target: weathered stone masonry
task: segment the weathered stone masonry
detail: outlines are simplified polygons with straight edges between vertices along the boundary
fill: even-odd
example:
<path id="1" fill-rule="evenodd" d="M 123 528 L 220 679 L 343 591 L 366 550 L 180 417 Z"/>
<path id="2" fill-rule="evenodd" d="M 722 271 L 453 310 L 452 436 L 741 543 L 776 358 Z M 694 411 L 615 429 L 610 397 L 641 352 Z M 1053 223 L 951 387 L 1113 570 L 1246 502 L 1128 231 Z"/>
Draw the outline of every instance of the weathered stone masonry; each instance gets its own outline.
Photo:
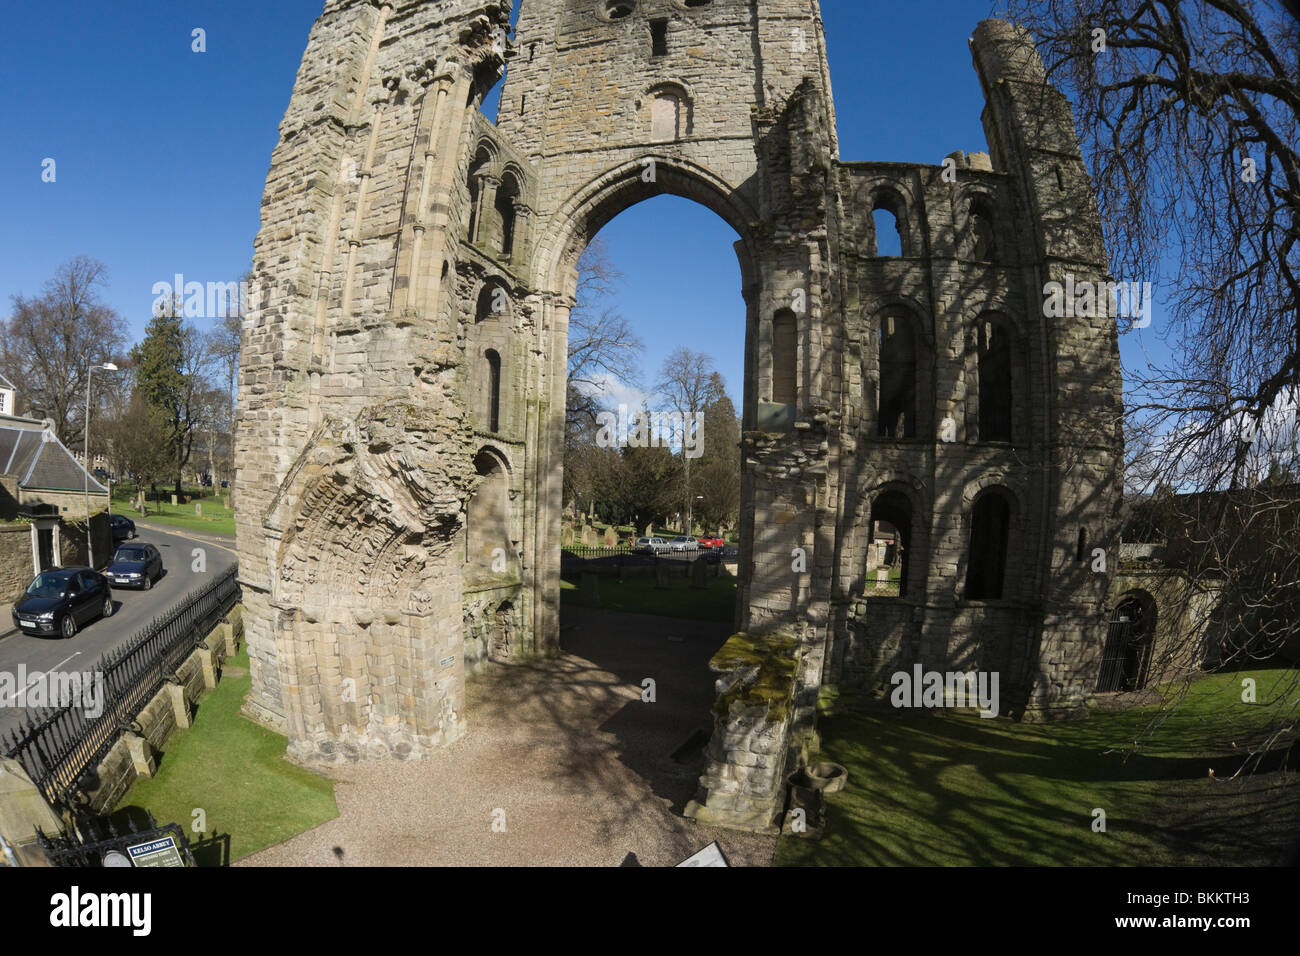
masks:
<path id="1" fill-rule="evenodd" d="M 792 726 L 806 724 L 815 688 L 825 681 L 876 691 L 915 661 L 934 669 L 999 669 L 1014 699 L 1002 708 L 1032 715 L 1072 712 L 1091 688 L 1105 631 L 1105 580 L 1078 558 L 1081 540 L 1104 547 L 1112 540 L 1120 458 L 1118 341 L 1113 318 L 1044 320 L 1041 289 L 1048 279 L 1105 279 L 1099 219 L 1066 100 L 1050 87 L 1027 36 L 1000 20 L 980 23 L 972 40 L 990 155 L 954 153 L 955 182 L 938 166 L 840 162 L 820 10 L 815 0 L 525 0 L 514 37 L 507 40 L 509 2 L 330 0 L 312 31 L 272 160 L 255 254 L 256 302 L 246 320 L 240 396 L 238 538 L 254 684 L 247 711 L 288 732 L 297 758 L 330 760 L 369 754 L 417 755 L 463 734 L 465 669 L 555 650 L 557 643 L 565 354 L 578 257 L 597 230 L 630 205 L 663 192 L 698 200 L 736 228 L 746 310 L 740 630 L 792 632 L 801 642 Z M 865 564 L 874 516 L 900 528 L 908 560 L 900 596 L 871 597 Z M 477 108 L 509 62 L 496 124 Z M 895 216 L 900 254 L 886 257 L 876 223 Z M 806 554 L 807 573 L 792 572 L 795 548 Z"/>

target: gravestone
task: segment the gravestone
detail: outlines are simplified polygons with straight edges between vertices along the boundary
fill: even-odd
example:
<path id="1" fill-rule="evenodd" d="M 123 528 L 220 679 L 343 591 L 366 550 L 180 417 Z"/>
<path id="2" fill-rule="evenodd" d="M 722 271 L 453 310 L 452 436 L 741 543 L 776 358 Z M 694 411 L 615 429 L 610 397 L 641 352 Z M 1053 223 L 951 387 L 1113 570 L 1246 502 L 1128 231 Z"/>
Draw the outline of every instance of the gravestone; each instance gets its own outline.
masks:
<path id="1" fill-rule="evenodd" d="M 604 533 L 604 546 L 608 548 L 614 548 L 618 546 L 619 541 L 618 534 L 614 527 L 610 526 Z"/>
<path id="2" fill-rule="evenodd" d="M 581 543 L 584 548 L 597 548 L 599 545 L 599 539 L 593 526 L 588 524 L 583 526 L 581 538 Z"/>
<path id="3" fill-rule="evenodd" d="M 671 587 L 670 580 L 671 571 L 670 562 L 662 560 L 656 560 L 655 568 L 656 584 L 656 588 L 667 589 Z"/>
<path id="4" fill-rule="evenodd" d="M 698 589 L 707 589 L 708 585 L 708 562 L 701 557 L 696 559 L 692 562 L 690 571 L 691 579 L 691 587 Z"/>
<path id="5" fill-rule="evenodd" d="M 599 576 L 594 572 L 584 571 L 581 576 L 580 587 L 580 594 L 584 604 L 588 606 L 600 606 L 599 583 Z"/>

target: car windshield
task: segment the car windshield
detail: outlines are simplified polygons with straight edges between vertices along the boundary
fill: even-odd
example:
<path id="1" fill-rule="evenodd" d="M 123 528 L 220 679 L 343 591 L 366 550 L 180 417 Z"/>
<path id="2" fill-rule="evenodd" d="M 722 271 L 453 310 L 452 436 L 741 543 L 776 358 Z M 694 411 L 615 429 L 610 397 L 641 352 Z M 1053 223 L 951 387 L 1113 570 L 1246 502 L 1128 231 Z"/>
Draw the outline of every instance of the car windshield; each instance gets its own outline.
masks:
<path id="1" fill-rule="evenodd" d="M 42 598 L 57 598 L 61 596 L 67 585 L 68 578 L 63 575 L 45 573 L 38 576 L 28 588 L 26 593 L 31 596 Z"/>
<path id="2" fill-rule="evenodd" d="M 114 561 L 131 562 L 138 562 L 146 560 L 146 555 L 143 549 L 139 548 L 119 548 L 114 557 Z"/>

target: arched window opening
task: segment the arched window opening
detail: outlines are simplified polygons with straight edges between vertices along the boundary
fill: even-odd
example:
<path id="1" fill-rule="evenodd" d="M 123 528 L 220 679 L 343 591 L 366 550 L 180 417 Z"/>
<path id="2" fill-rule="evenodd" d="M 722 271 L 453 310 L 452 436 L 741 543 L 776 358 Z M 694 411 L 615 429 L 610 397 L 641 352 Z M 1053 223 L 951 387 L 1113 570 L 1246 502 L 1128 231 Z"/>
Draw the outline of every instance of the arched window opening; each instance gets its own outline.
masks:
<path id="1" fill-rule="evenodd" d="M 900 257 L 902 253 L 901 233 L 899 227 L 897 217 L 893 212 L 886 208 L 878 207 L 873 210 L 872 216 L 875 225 L 876 245 L 875 255 L 879 257 Z"/>
<path id="2" fill-rule="evenodd" d="M 500 430 L 501 366 L 501 361 L 499 353 L 491 348 L 485 351 L 488 378 L 487 385 L 487 419 L 489 431 L 497 434 Z"/>
<path id="3" fill-rule="evenodd" d="M 470 166 L 468 177 L 469 195 L 469 215 L 467 231 L 467 240 L 471 243 L 478 242 L 483 215 L 482 203 L 484 188 L 484 177 L 493 162 L 493 156 L 486 146 L 480 146 Z"/>
<path id="4" fill-rule="evenodd" d="M 505 287 L 498 282 L 488 281 L 481 289 L 476 306 L 476 323 L 480 323 L 505 314 L 509 308 L 509 294 Z"/>
<path id="5" fill-rule="evenodd" d="M 1155 603 L 1145 592 L 1135 592 L 1125 597 L 1116 607 L 1107 630 L 1097 688 L 1098 693 L 1124 692 L 1142 689 L 1148 681 L 1157 614 Z"/>
<path id="6" fill-rule="evenodd" d="M 888 491 L 876 498 L 872 505 L 869 527 L 865 592 L 868 596 L 891 597 L 907 596 L 913 518 L 910 500 L 901 491 Z"/>
<path id="7" fill-rule="evenodd" d="M 684 125 L 684 115 L 686 111 L 685 99 L 678 91 L 671 89 L 663 89 L 653 92 L 651 102 L 651 140 L 657 142 L 674 141 L 681 138 Z"/>
<path id="8" fill-rule="evenodd" d="M 1010 330 L 1003 322 L 986 321 L 979 322 L 978 363 L 978 434 L 980 442 L 1011 442 L 1013 438 L 1012 420 L 1013 410 L 1012 339 Z"/>
<path id="9" fill-rule="evenodd" d="M 878 434 L 882 437 L 897 438 L 916 437 L 916 409 L 917 379 L 915 335 L 912 324 L 905 315 L 891 314 L 882 318 L 878 331 L 879 388 L 878 397 Z"/>
<path id="10" fill-rule="evenodd" d="M 907 231 L 906 205 L 900 197 L 891 190 L 885 189 L 875 194 L 871 202 L 872 237 L 870 255 L 877 257 L 902 257 L 910 254 Z"/>
<path id="11" fill-rule="evenodd" d="M 972 512 L 970 545 L 965 596 L 967 600 L 996 600 L 1003 598 L 1011 516 L 1011 506 L 1007 497 L 996 491 L 985 491 L 976 501 Z"/>
<path id="12" fill-rule="evenodd" d="M 774 316 L 772 324 L 772 402 L 776 404 L 797 404 L 797 318 L 791 310 L 783 309 Z"/>
<path id="13" fill-rule="evenodd" d="M 1087 550 L 1088 542 L 1087 529 L 1081 527 L 1078 532 L 1076 551 L 1076 562 L 1083 563 L 1087 558 Z"/>
<path id="14" fill-rule="evenodd" d="M 496 208 L 501 222 L 501 255 L 508 259 L 512 254 L 515 240 L 516 220 L 516 205 L 521 192 L 519 182 L 513 174 L 508 173 L 503 178 L 497 192 Z"/>
<path id="15" fill-rule="evenodd" d="M 467 241 L 474 243 L 479 219 L 479 208 L 481 188 L 481 183 L 478 175 L 471 175 L 469 182 L 469 219 L 467 229 Z"/>
<path id="16" fill-rule="evenodd" d="M 991 206 L 986 197 L 977 197 L 970 202 L 968 217 L 968 226 L 970 234 L 971 257 L 978 260 L 994 260 L 997 255 L 994 221 Z"/>
<path id="17" fill-rule="evenodd" d="M 466 563 L 482 570 L 499 569 L 504 561 L 507 568 L 513 566 L 515 557 L 509 534 L 510 522 L 508 476 L 500 460 L 486 450 L 475 456 L 474 465 L 481 482 L 467 504 L 466 521 Z"/>
<path id="18" fill-rule="evenodd" d="M 511 639 L 513 627 L 513 604 L 507 600 L 501 604 L 493 615 L 488 649 L 489 659 L 496 662 L 504 662 L 509 660 L 511 655 Z"/>
<path id="19" fill-rule="evenodd" d="M 637 6 L 635 0 L 603 0 L 603 12 L 607 20 L 621 20 L 631 15 Z"/>

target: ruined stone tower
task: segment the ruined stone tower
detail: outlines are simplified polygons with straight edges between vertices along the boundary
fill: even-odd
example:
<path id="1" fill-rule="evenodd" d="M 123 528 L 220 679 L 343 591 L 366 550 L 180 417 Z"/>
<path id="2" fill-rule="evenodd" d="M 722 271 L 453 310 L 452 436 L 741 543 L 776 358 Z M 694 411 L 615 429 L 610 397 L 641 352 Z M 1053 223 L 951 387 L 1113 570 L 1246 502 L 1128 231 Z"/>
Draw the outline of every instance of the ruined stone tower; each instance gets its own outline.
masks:
<path id="1" fill-rule="evenodd" d="M 246 710 L 287 731 L 299 759 L 417 754 L 463 734 L 466 670 L 557 648 L 566 338 L 579 254 L 619 211 L 666 192 L 701 202 L 737 230 L 746 317 L 740 628 L 786 627 L 801 636 L 804 687 L 827 681 L 878 691 L 899 668 L 1000 670 L 1022 713 L 1077 709 L 1101 654 L 1105 581 L 1080 556 L 1111 543 L 1120 463 L 1118 346 L 1114 319 L 1045 320 L 1041 289 L 1050 278 L 1105 279 L 1098 215 L 1066 101 L 1050 87 L 1027 36 L 999 20 L 980 23 L 972 42 L 992 156 L 954 154 L 946 167 L 840 161 L 819 4 L 814 0 L 524 0 L 514 37 L 507 37 L 510 2 L 330 0 L 312 32 L 272 161 L 255 255 L 255 306 L 246 319 L 241 378 L 237 531 L 254 685 Z M 896 527 L 906 561 L 896 593 L 874 596 L 866 559 L 880 522 Z M 509 64 L 495 126 L 477 107 Z M 897 255 L 886 256 L 875 223 L 885 214 L 897 223 Z"/>

